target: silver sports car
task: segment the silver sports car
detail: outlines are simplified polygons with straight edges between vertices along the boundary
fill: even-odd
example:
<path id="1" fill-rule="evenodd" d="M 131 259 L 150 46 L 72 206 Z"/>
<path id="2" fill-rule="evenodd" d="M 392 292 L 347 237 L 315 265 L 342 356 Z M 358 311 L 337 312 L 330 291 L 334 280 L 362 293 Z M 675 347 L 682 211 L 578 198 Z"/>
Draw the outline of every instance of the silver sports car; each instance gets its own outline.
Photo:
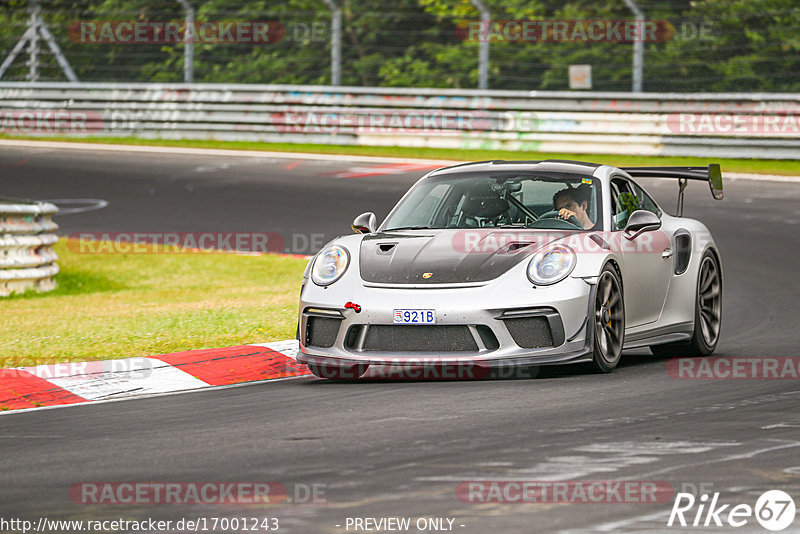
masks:
<path id="1" fill-rule="evenodd" d="M 720 166 L 623 168 L 573 161 L 491 161 L 465 164 L 434 170 L 416 182 L 378 227 L 374 213 L 361 214 L 352 224 L 356 234 L 333 239 L 310 261 L 303 278 L 299 310 L 300 360 L 318 376 L 338 379 L 368 376 L 370 368 L 417 368 L 415 377 L 440 376 L 426 368 L 515 369 L 542 365 L 587 362 L 599 371 L 609 372 L 617 366 L 623 348 L 647 347 L 659 355 L 710 355 L 720 336 L 722 301 L 722 272 L 719 252 L 710 232 L 700 221 L 682 217 L 684 190 L 689 180 L 706 180 L 715 199 L 723 198 Z M 678 182 L 677 216 L 667 215 L 636 181 L 636 177 L 669 178 Z"/>

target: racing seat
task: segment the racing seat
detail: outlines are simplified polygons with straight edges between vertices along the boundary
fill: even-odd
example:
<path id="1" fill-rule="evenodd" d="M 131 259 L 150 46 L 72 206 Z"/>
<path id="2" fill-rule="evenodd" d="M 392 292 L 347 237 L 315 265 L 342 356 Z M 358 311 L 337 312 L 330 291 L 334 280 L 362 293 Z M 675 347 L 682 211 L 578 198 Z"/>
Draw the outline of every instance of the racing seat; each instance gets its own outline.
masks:
<path id="1" fill-rule="evenodd" d="M 500 196 L 499 192 L 491 190 L 469 191 L 461 207 L 462 215 L 461 217 L 460 226 L 473 227 L 479 227 L 486 226 L 486 222 L 491 222 L 494 227 L 500 217 L 504 215 L 508 218 L 510 206 L 509 202 Z"/>

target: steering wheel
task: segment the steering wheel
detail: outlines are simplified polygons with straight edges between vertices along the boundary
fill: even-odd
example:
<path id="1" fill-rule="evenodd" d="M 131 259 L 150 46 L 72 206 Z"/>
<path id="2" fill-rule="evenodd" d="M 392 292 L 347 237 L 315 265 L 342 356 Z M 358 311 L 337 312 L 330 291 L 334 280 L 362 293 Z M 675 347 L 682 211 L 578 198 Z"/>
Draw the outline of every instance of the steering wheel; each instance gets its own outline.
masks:
<path id="1" fill-rule="evenodd" d="M 567 219 L 560 218 L 557 210 L 551 210 L 539 216 L 538 222 L 543 220 L 554 219 L 560 222 L 568 224 L 582 230 L 585 229 L 575 215 L 571 216 Z"/>

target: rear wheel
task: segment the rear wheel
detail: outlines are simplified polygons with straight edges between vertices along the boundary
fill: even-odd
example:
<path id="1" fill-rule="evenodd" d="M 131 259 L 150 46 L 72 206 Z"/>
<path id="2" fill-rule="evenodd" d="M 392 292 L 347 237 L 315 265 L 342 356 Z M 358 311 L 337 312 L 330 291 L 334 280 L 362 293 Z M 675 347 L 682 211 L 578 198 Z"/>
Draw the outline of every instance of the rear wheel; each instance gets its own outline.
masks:
<path id="1" fill-rule="evenodd" d="M 672 343 L 660 345 L 655 345 L 650 347 L 654 355 L 667 357 L 678 356 L 707 356 L 713 353 L 717 345 L 721 328 L 722 308 L 722 281 L 719 265 L 713 253 L 707 250 L 702 259 L 699 271 L 695 303 L 694 331 L 691 340 L 687 343 Z"/>
<path id="2" fill-rule="evenodd" d="M 606 265 L 599 277 L 595 296 L 593 321 L 594 333 L 593 366 L 595 370 L 602 372 L 611 372 L 619 362 L 624 341 L 625 321 L 624 305 L 621 284 L 616 270 L 610 265 Z"/>

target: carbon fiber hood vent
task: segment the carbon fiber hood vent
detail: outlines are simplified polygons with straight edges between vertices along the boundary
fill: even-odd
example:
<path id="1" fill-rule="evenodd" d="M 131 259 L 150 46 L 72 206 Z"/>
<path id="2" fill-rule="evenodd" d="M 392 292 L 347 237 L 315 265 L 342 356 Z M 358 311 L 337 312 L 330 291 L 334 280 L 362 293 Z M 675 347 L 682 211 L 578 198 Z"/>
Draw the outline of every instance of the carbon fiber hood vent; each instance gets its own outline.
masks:
<path id="1" fill-rule="evenodd" d="M 485 282 L 497 278 L 519 263 L 530 257 L 532 253 L 546 244 L 571 233 L 566 231 L 559 234 L 549 231 L 544 232 L 488 229 L 446 229 L 407 232 L 403 231 L 391 231 L 363 236 L 360 251 L 360 277 L 367 282 L 385 284 L 411 284 L 420 285 Z"/>

